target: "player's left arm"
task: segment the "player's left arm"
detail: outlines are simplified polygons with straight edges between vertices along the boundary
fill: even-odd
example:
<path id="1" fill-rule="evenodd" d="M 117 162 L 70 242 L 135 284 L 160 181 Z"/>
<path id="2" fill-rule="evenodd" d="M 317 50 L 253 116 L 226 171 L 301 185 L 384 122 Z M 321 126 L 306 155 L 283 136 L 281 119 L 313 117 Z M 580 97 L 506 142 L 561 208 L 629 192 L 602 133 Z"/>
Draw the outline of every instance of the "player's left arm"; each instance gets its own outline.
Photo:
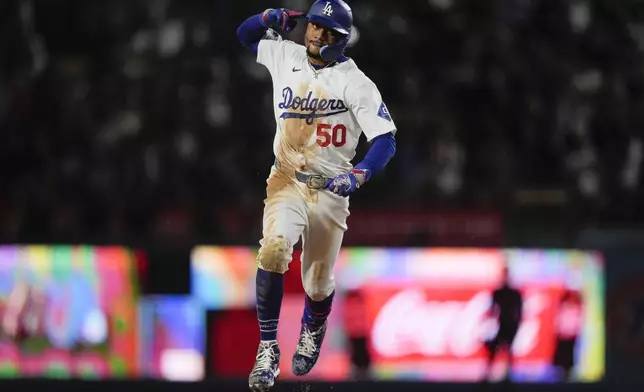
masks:
<path id="1" fill-rule="evenodd" d="M 326 188 L 336 194 L 346 197 L 365 184 L 371 177 L 384 169 L 396 152 L 396 142 L 395 135 L 397 130 L 392 118 L 377 88 L 373 82 L 369 80 L 346 94 L 347 102 L 350 109 L 356 118 L 360 126 L 371 145 L 363 160 L 359 163 L 349 172 L 333 178 L 327 184 Z"/>

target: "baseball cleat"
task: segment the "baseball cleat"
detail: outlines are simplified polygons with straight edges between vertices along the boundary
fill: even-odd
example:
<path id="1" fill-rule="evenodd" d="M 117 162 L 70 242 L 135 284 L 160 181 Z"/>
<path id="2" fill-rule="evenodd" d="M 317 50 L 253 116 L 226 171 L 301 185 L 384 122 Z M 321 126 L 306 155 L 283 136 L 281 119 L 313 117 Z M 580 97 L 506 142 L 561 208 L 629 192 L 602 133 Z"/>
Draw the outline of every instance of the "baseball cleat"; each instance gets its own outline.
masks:
<path id="1" fill-rule="evenodd" d="M 300 337 L 297 348 L 292 360 L 292 365 L 293 373 L 297 376 L 302 376 L 308 374 L 315 365 L 318 360 L 320 354 L 320 350 L 324 339 L 327 328 L 327 322 L 326 322 L 320 326 L 310 326 L 303 323 L 301 328 Z"/>
<path id="2" fill-rule="evenodd" d="M 255 364 L 249 376 L 249 385 L 250 389 L 256 392 L 265 392 L 272 388 L 276 379 L 279 375 L 280 350 L 276 341 L 261 341 L 258 350 Z"/>

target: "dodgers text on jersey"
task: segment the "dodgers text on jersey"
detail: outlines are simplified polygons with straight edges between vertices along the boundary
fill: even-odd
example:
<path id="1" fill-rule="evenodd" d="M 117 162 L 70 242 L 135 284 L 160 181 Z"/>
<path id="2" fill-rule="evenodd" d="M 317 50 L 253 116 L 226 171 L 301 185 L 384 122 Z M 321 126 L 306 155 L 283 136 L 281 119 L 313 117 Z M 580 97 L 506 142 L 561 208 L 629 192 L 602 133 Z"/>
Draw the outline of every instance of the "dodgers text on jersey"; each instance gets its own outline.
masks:
<path id="1" fill-rule="evenodd" d="M 286 119 L 293 118 L 306 119 L 307 124 L 311 125 L 316 118 L 328 117 L 350 111 L 342 100 L 332 99 L 320 99 L 312 97 L 313 93 L 309 91 L 307 96 L 303 98 L 299 96 L 294 95 L 293 90 L 289 87 L 285 87 L 282 92 L 283 101 L 278 104 L 279 108 L 285 110 L 291 109 L 298 112 L 284 112 L 279 118 Z"/>

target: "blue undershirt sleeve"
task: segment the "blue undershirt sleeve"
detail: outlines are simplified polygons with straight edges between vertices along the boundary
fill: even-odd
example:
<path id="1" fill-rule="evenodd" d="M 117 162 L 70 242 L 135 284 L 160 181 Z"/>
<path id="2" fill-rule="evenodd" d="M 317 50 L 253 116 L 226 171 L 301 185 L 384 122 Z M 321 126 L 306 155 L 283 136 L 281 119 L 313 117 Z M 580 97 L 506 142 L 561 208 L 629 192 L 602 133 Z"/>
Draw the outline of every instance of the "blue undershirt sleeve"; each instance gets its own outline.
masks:
<path id="1" fill-rule="evenodd" d="M 260 41 L 265 35 L 267 31 L 267 27 L 265 27 L 262 18 L 262 14 L 258 14 L 250 17 L 243 22 L 237 29 L 237 36 L 240 43 L 245 47 L 256 53 Z"/>

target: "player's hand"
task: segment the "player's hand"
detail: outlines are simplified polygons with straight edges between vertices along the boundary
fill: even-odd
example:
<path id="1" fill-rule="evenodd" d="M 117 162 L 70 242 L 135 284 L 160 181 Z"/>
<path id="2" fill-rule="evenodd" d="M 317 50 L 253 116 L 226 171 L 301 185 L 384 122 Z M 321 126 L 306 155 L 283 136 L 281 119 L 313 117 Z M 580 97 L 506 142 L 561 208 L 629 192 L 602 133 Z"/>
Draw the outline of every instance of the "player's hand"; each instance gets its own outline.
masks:
<path id="1" fill-rule="evenodd" d="M 297 25 L 297 20 L 305 16 L 304 12 L 298 12 L 283 8 L 278 9 L 267 9 L 262 15 L 262 21 L 265 27 L 280 29 L 284 32 L 287 33 L 291 32 Z"/>
<path id="2" fill-rule="evenodd" d="M 370 176 L 369 170 L 363 169 L 354 169 L 349 172 L 340 175 L 330 179 L 324 187 L 335 194 L 343 197 L 347 197 L 367 182 Z"/>

